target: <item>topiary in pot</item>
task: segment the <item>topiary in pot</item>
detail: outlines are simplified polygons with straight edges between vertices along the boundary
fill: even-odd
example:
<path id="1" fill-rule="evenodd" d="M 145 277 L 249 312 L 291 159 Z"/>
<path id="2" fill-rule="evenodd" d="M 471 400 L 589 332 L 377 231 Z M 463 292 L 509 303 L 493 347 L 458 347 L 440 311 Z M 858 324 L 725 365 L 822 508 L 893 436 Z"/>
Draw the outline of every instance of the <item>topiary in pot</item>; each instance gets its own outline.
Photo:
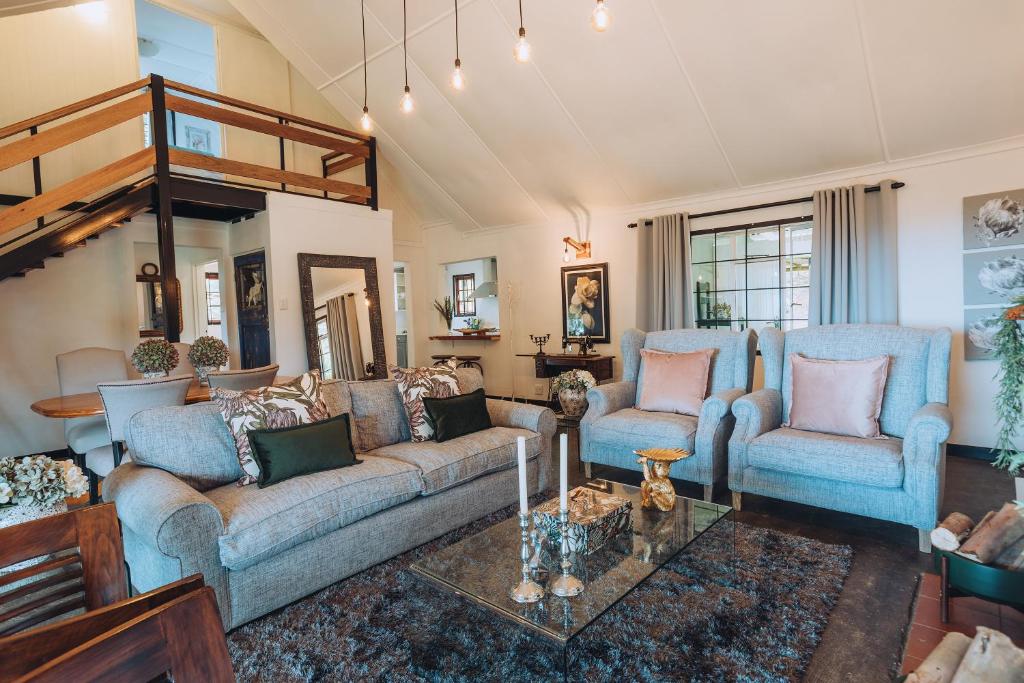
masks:
<path id="1" fill-rule="evenodd" d="M 998 390 L 994 399 L 999 429 L 996 445 L 996 458 L 994 466 L 1007 472 L 1016 478 L 1017 499 L 1024 499 L 1024 453 L 1016 448 L 1015 439 L 1024 419 L 1024 331 L 1021 324 L 1024 319 L 1024 297 L 1018 297 L 1014 299 L 1015 305 L 1005 311 L 999 321 L 998 328 L 993 338 L 992 352 L 1001 365 L 997 374 Z"/>
<path id="2" fill-rule="evenodd" d="M 139 344 L 132 353 L 131 359 L 133 366 L 147 378 L 165 376 L 179 364 L 179 355 L 177 349 L 170 343 L 163 339 L 150 339 Z"/>
<path id="3" fill-rule="evenodd" d="M 201 384 L 205 386 L 208 385 L 208 376 L 210 372 L 226 364 L 228 360 L 228 349 L 222 340 L 211 336 L 205 336 L 197 338 L 189 349 L 188 358 L 195 369 Z"/>

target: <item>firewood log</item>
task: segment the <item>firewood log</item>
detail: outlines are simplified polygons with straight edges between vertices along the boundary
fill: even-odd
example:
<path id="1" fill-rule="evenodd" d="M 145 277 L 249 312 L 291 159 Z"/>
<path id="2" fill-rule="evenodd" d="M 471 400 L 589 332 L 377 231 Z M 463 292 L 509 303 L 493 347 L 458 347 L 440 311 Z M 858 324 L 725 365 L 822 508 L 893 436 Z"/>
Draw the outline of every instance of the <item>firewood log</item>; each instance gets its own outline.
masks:
<path id="1" fill-rule="evenodd" d="M 1016 647 L 1008 636 L 998 631 L 978 626 L 976 635 L 961 662 L 953 678 L 951 683 L 1020 683 L 1024 678 L 1024 651 Z"/>
<path id="2" fill-rule="evenodd" d="M 916 669 L 914 673 L 918 683 L 950 683 L 954 676 L 964 656 L 972 642 L 971 638 L 961 633 L 951 632 L 946 634 L 942 640 Z"/>
<path id="3" fill-rule="evenodd" d="M 960 547 L 960 552 L 966 556 L 971 557 L 984 564 L 989 564 L 998 557 L 1004 550 L 1024 537 L 1024 507 L 1019 507 L 1013 503 L 1007 503 L 984 524 L 980 526 Z"/>
<path id="4" fill-rule="evenodd" d="M 957 550 L 962 542 L 969 536 L 971 531 L 975 526 L 973 520 L 968 516 L 958 512 L 954 512 L 947 517 L 930 535 L 933 546 L 945 551 L 951 552 Z"/>

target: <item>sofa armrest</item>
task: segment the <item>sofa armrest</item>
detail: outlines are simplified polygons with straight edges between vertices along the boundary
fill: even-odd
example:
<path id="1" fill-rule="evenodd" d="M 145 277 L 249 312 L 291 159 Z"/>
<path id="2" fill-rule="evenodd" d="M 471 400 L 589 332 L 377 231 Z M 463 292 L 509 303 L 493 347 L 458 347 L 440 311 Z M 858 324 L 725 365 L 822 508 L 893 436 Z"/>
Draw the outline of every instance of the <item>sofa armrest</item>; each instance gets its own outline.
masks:
<path id="1" fill-rule="evenodd" d="M 732 411 L 736 421 L 732 436 L 728 444 L 728 475 L 730 488 L 735 492 L 743 492 L 743 473 L 747 466 L 747 447 L 752 440 L 761 435 L 778 428 L 782 422 L 782 398 L 779 390 L 765 388 L 736 399 L 732 405 Z"/>
<path id="2" fill-rule="evenodd" d="M 734 402 L 746 393 L 743 388 L 732 388 L 715 393 L 704 400 L 699 416 L 695 438 L 693 458 L 696 458 L 698 482 L 712 485 L 725 475 L 727 468 L 727 442 L 734 422 L 731 409 Z"/>
<path id="3" fill-rule="evenodd" d="M 931 529 L 937 524 L 943 489 L 945 444 L 950 435 L 952 427 L 952 414 L 947 405 L 940 403 L 928 403 L 919 408 L 910 419 L 903 442 L 904 474 L 904 488 L 913 503 L 913 526 L 919 529 Z"/>
<path id="4" fill-rule="evenodd" d="M 550 408 L 531 404 L 492 399 L 487 399 L 487 407 L 493 426 L 520 428 L 536 432 L 541 435 L 541 450 L 537 457 L 538 471 L 538 491 L 546 490 L 551 469 L 552 451 L 552 441 L 557 428 L 557 421 L 554 413 Z"/>
<path id="5" fill-rule="evenodd" d="M 713 426 L 731 413 L 734 402 L 745 395 L 744 389 L 738 388 L 733 388 L 721 391 L 711 395 L 704 402 L 701 409 L 699 420 L 701 425 L 707 424 Z"/>
<path id="6" fill-rule="evenodd" d="M 635 405 L 637 384 L 633 382 L 619 381 L 596 386 L 588 390 L 586 396 L 588 403 L 588 409 L 580 422 L 585 423 L 592 422 L 601 417 L 627 408 L 631 408 Z"/>

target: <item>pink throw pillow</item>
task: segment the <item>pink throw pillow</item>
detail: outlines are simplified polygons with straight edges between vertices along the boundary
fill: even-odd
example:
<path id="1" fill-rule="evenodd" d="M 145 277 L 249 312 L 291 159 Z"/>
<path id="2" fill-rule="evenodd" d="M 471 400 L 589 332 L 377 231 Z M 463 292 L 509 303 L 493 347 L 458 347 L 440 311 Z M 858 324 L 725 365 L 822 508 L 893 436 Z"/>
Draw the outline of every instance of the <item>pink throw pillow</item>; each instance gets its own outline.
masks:
<path id="1" fill-rule="evenodd" d="M 792 392 L 789 425 L 793 429 L 865 438 L 880 438 L 879 420 L 890 360 L 886 355 L 855 361 L 841 361 L 805 358 L 797 354 L 791 354 Z"/>
<path id="2" fill-rule="evenodd" d="M 675 353 L 641 349 L 641 389 L 635 407 L 640 410 L 658 412 L 666 412 L 698 416 L 707 393 L 710 365 L 715 349 L 710 348 L 689 352 Z"/>

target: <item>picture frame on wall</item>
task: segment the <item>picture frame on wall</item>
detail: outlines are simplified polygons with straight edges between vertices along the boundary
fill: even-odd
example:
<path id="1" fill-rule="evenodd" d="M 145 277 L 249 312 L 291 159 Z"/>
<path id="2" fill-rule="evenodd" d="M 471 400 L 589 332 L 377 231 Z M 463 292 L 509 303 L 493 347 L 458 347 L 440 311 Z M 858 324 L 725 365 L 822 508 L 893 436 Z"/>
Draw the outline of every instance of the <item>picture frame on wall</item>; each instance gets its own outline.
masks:
<path id="1" fill-rule="evenodd" d="M 561 282 L 563 335 L 567 340 L 578 341 L 588 336 L 596 343 L 610 343 L 611 339 L 608 282 L 608 263 L 599 263 L 576 266 L 568 266 L 561 268 Z"/>

